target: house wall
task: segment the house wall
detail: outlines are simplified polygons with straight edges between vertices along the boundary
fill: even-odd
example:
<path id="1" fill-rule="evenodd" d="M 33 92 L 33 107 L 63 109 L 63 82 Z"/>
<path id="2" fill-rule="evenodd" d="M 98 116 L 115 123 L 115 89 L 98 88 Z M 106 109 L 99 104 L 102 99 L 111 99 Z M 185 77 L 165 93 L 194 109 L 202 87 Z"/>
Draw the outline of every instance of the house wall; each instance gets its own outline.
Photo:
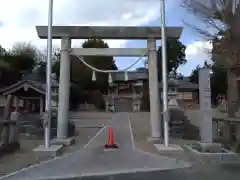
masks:
<path id="1" fill-rule="evenodd" d="M 4 108 L 6 104 L 7 100 L 5 96 L 0 95 L 0 114 L 2 115 L 4 111 Z M 52 108 L 57 108 L 58 105 L 57 98 L 53 98 L 52 103 Z M 20 99 L 19 100 L 19 108 L 23 109 L 24 107 L 24 100 Z M 12 106 L 13 108 L 15 107 L 15 103 L 14 101 Z M 37 100 L 37 107 L 39 106 L 39 102 Z"/>
<path id="2" fill-rule="evenodd" d="M 118 93 L 119 97 L 130 97 L 128 98 L 132 97 L 133 92 L 131 87 L 127 87 L 124 89 L 119 89 Z"/>
<path id="3" fill-rule="evenodd" d="M 5 96 L 0 95 L 0 107 L 5 107 L 7 100 Z M 19 100 L 19 106 L 22 107 L 23 107 L 23 100 Z M 15 107 L 15 101 L 13 104 L 13 107 Z"/>
<path id="4" fill-rule="evenodd" d="M 0 116 L 3 115 L 4 111 L 4 108 L 7 102 L 7 98 L 4 96 L 0 95 Z M 22 108 L 23 106 L 23 100 L 19 100 L 19 107 Z M 15 107 L 15 103 L 14 101 L 12 107 L 14 108 Z"/>
<path id="5" fill-rule="evenodd" d="M 182 89 L 184 90 L 179 90 L 177 97 L 177 101 L 180 107 L 184 109 L 196 107 L 198 104 L 198 93 L 187 89 Z"/>
<path id="6" fill-rule="evenodd" d="M 180 92 L 179 93 L 179 94 L 177 98 L 178 102 L 181 107 L 185 109 L 189 108 L 193 108 L 197 106 L 198 106 L 198 92 L 195 91 L 183 90 Z"/>
<path id="7" fill-rule="evenodd" d="M 198 91 L 190 89 L 179 89 L 179 93 L 177 97 L 177 100 L 181 108 L 186 109 L 191 108 L 195 108 L 199 107 L 198 102 Z M 127 87 L 127 84 L 124 88 L 123 86 L 122 89 L 119 89 L 119 94 L 118 94 L 120 98 L 131 98 L 132 96 L 132 90 L 131 86 Z M 132 101 L 128 101 L 128 103 L 132 104 Z"/>
<path id="8" fill-rule="evenodd" d="M 215 141 L 219 141 L 223 143 L 229 143 L 233 145 L 236 144 L 240 144 L 240 121 L 236 121 L 236 119 L 232 118 L 234 119 L 228 118 L 224 118 L 226 119 L 217 119 L 221 121 L 217 121 L 216 122 L 216 118 L 213 122 L 213 137 Z"/>

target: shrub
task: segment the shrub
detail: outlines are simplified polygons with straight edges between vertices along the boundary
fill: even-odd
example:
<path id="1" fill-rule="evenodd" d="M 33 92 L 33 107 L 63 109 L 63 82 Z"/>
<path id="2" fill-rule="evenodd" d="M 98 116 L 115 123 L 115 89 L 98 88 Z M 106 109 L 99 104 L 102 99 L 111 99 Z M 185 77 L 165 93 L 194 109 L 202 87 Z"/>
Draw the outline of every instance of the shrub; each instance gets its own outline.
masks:
<path id="1" fill-rule="evenodd" d="M 101 110 L 105 109 L 105 101 L 102 94 L 99 90 L 95 90 L 91 92 L 90 91 L 89 98 L 89 102 L 90 104 L 94 104 L 96 108 L 100 109 Z"/>
<path id="2" fill-rule="evenodd" d="M 80 103 L 82 103 L 82 102 L 84 99 L 84 91 L 81 85 L 77 84 L 72 84 L 70 90 L 70 99 L 69 97 L 70 110 L 72 110 L 77 109 Z"/>
<path id="3" fill-rule="evenodd" d="M 150 107 L 149 92 L 149 87 L 148 82 L 147 82 L 143 84 L 143 94 L 141 106 L 141 110 L 150 111 Z"/>
<path id="4" fill-rule="evenodd" d="M 236 150 L 236 154 L 237 152 L 239 155 L 240 151 L 240 144 L 237 144 Z"/>

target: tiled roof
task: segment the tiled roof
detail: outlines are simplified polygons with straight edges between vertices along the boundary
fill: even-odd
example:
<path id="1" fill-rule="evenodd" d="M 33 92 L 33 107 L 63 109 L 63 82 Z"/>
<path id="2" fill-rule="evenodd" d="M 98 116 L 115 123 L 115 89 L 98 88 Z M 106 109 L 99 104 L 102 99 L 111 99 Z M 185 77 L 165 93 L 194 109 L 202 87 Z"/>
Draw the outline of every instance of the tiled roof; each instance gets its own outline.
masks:
<path id="1" fill-rule="evenodd" d="M 128 80 L 148 80 L 148 72 L 146 71 L 132 71 L 128 72 Z M 182 79 L 184 80 L 178 80 L 178 88 L 183 89 L 198 89 L 198 85 L 190 82 L 186 79 Z M 113 81 L 124 81 L 125 79 L 125 73 L 123 72 L 117 72 L 112 75 L 113 79 Z M 162 87 L 162 83 L 159 83 L 160 88 Z"/>
<path id="2" fill-rule="evenodd" d="M 178 88 L 181 89 L 198 89 L 198 85 L 185 80 L 178 80 Z M 159 87 L 162 88 L 162 83 L 163 82 L 159 83 Z"/>
<path id="3" fill-rule="evenodd" d="M 128 80 L 147 80 L 148 78 L 148 72 L 140 71 L 130 71 L 126 74 L 128 74 Z M 116 72 L 118 73 L 113 73 L 113 80 L 116 81 L 124 81 L 125 79 L 125 72 Z"/>
<path id="4" fill-rule="evenodd" d="M 1 89 L 0 92 L 3 93 L 8 91 L 12 89 L 22 85 L 26 83 L 29 84 L 35 88 L 40 90 L 40 91 L 44 92 L 46 91 L 46 87 L 45 80 L 40 78 L 35 74 L 37 73 L 31 73 L 24 75 L 21 81 L 18 82 L 14 84 L 7 87 Z M 52 87 L 54 88 L 58 87 L 58 83 L 57 81 L 53 79 L 52 82 Z"/>
<path id="5" fill-rule="evenodd" d="M 28 81 L 32 83 L 38 87 L 40 88 L 44 88 L 44 89 L 46 88 L 45 84 L 46 80 L 42 78 L 41 78 L 34 72 L 32 73 L 30 73 L 23 76 L 23 80 L 24 80 Z M 58 87 L 58 82 L 54 79 L 52 79 L 52 87 Z"/>
<path id="6" fill-rule="evenodd" d="M 40 91 L 40 92 L 44 93 L 45 91 L 45 85 L 41 83 L 35 82 L 37 81 L 27 80 L 22 80 L 12 85 L 2 89 L 1 92 L 1 93 L 5 94 L 3 93 L 6 93 L 11 90 L 18 87 L 23 85 L 24 84 L 29 84 Z"/>

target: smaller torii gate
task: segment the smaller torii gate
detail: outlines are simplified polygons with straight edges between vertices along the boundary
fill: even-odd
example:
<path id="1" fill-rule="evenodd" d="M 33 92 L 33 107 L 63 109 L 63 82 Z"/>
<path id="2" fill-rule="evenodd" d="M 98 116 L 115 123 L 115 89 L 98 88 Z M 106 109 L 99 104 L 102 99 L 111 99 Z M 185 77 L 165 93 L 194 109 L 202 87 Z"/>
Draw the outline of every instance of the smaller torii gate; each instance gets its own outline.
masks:
<path id="1" fill-rule="evenodd" d="M 161 39 L 161 27 L 156 27 L 116 26 L 53 26 L 52 31 L 52 39 L 61 39 L 60 79 L 59 88 L 58 125 L 57 128 L 57 139 L 65 141 L 67 140 L 67 126 L 68 122 L 69 96 L 70 68 L 70 53 L 79 56 L 86 56 L 90 55 L 95 56 L 143 56 L 144 53 L 148 52 L 149 72 L 149 83 L 150 105 L 151 133 L 151 138 L 158 140 L 161 135 L 161 130 L 160 123 L 161 119 L 160 112 L 160 102 L 158 82 L 157 56 L 156 41 L 157 40 Z M 87 49 L 83 48 L 71 48 L 71 39 L 88 39 L 93 37 L 104 39 L 146 40 L 147 40 L 147 48 L 105 48 L 101 49 L 95 48 L 91 48 Z M 166 36 L 172 38 L 179 38 L 182 31 L 182 27 L 166 27 Z M 36 26 L 36 28 L 38 35 L 41 39 L 47 39 L 48 31 L 48 26 Z"/>

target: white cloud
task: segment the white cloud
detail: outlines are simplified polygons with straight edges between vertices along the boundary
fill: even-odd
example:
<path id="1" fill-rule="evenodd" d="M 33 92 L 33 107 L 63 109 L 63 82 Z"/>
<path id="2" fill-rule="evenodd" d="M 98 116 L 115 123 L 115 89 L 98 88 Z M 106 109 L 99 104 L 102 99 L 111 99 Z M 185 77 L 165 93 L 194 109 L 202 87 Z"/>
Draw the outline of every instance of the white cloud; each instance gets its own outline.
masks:
<path id="1" fill-rule="evenodd" d="M 209 52 L 212 48 L 212 46 L 211 42 L 203 41 L 197 41 L 190 44 L 188 44 L 187 43 L 185 52 L 186 54 L 187 64 L 182 67 L 179 68 L 179 71 L 185 75 L 190 75 L 192 71 L 196 66 L 200 64 L 201 65 L 206 61 L 210 62 L 211 60 L 211 58 Z"/>
<path id="2" fill-rule="evenodd" d="M 99 1 L 95 0 L 54 0 L 54 25 L 127 25 L 139 25 L 155 19 L 159 16 L 159 0 L 103 0 Z M 48 0 L 0 0 L 0 25 L 0 44 L 6 48 L 11 48 L 15 42 L 31 42 L 39 47 L 46 46 L 46 40 L 39 40 L 35 28 L 36 25 L 47 25 L 48 5 Z M 108 41 L 110 47 L 120 47 L 124 45 L 125 41 Z M 79 46 L 82 41 L 76 41 L 72 44 Z M 59 44 L 59 41 L 54 41 L 55 46 Z"/>
<path id="3" fill-rule="evenodd" d="M 199 54 L 200 53 L 207 53 L 205 52 L 212 49 L 212 45 L 211 42 L 199 41 L 197 41 L 191 44 L 189 44 L 186 46 L 186 50 L 185 52 L 187 56 L 194 56 Z"/>

